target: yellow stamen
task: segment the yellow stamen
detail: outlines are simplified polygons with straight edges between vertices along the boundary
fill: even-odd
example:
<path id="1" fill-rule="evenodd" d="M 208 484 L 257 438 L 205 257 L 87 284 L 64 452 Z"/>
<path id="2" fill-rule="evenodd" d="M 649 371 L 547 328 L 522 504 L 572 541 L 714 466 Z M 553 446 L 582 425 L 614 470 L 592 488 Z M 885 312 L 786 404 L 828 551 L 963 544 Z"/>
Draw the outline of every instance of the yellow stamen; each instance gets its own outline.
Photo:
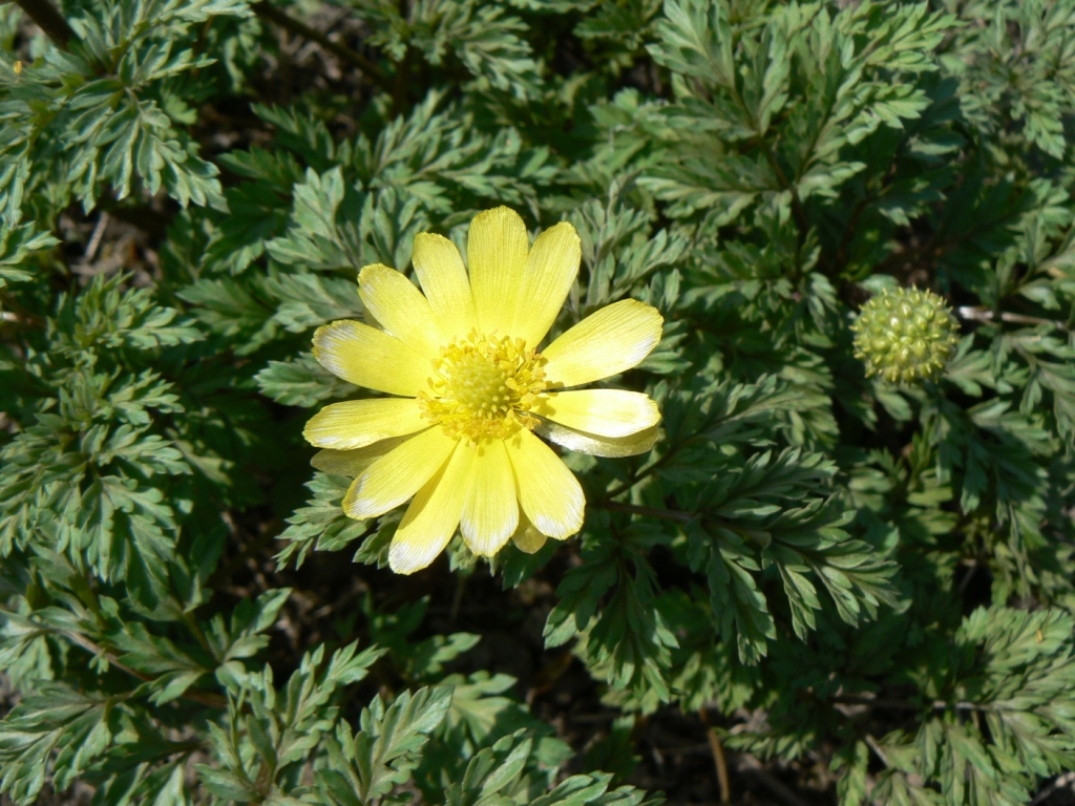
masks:
<path id="1" fill-rule="evenodd" d="M 418 403 L 423 416 L 440 424 L 451 437 L 467 439 L 472 445 L 487 439 L 506 439 L 522 428 L 533 430 L 539 421 L 531 412 L 540 407 L 542 394 L 547 388 L 544 370 L 546 359 L 535 351 L 526 349 L 524 339 L 518 338 L 488 336 L 474 332 L 442 349 L 440 357 L 433 361 L 433 373 L 428 382 L 428 389 L 418 392 Z"/>

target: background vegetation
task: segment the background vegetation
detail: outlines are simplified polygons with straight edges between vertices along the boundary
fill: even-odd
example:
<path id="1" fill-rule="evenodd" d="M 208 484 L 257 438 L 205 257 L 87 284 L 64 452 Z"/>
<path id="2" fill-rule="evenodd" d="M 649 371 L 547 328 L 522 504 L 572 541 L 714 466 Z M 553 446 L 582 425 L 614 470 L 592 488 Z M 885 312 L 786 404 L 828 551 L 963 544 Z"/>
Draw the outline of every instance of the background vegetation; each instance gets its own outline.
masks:
<path id="1" fill-rule="evenodd" d="M 0 6 L 0 648 L 6 714 L 0 722 L 0 793 L 17 804 L 46 803 L 52 791 L 95 804 L 634 804 L 670 802 L 955 804 L 1060 803 L 1075 766 L 1075 272 L 1073 108 L 1075 104 L 1075 0 L 784 3 L 742 0 L 65 0 L 52 18 L 39 0 Z M 584 239 L 583 272 L 558 329 L 624 295 L 652 302 L 666 317 L 665 339 L 646 363 L 616 383 L 659 399 L 665 434 L 651 454 L 618 461 L 569 456 L 588 493 L 583 535 L 529 557 L 509 546 L 491 569 L 460 546 L 416 577 L 396 577 L 383 565 L 399 512 L 370 523 L 347 520 L 339 507 L 348 480 L 313 472 L 300 429 L 320 404 L 357 394 L 312 361 L 309 338 L 318 324 L 358 314 L 355 271 L 371 261 L 406 269 L 415 233 L 430 230 L 461 238 L 473 213 L 504 202 L 536 229 L 570 219 Z M 962 325 L 957 354 L 939 381 L 897 388 L 867 378 L 851 347 L 853 313 L 872 293 L 912 284 L 945 295 Z"/>

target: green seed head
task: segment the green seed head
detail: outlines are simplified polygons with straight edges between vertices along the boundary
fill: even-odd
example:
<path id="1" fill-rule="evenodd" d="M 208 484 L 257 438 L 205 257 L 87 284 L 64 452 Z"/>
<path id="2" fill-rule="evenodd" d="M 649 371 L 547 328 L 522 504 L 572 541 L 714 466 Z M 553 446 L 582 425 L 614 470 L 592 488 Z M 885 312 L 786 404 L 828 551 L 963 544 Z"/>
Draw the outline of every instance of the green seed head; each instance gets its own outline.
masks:
<path id="1" fill-rule="evenodd" d="M 887 383 L 906 384 L 938 377 L 958 343 L 958 324 L 942 298 L 932 292 L 915 289 L 899 289 L 891 292 L 887 290 L 869 300 L 862 308 L 859 316 L 853 325 L 855 356 L 865 363 L 867 376 L 880 375 Z"/>

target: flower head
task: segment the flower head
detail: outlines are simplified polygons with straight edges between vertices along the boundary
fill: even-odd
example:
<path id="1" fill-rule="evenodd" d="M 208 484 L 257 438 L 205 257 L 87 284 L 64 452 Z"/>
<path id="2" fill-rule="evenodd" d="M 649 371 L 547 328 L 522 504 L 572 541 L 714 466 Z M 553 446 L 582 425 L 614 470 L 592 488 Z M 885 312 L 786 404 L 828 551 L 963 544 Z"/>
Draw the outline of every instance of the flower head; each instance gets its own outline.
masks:
<path id="1" fill-rule="evenodd" d="M 600 456 L 624 456 L 648 451 L 656 439 L 659 414 L 654 401 L 644 394 L 612 389 L 576 390 L 578 386 L 625 371 L 639 364 L 660 340 L 663 320 L 654 307 L 628 298 L 592 314 L 539 350 L 577 275 L 582 250 L 575 228 L 563 221 L 540 234 L 531 246 L 524 222 L 515 212 L 503 206 L 477 215 L 469 228 L 466 268 L 458 249 L 443 236 L 426 233 L 416 236 L 412 260 L 421 291 L 399 272 L 378 263 L 361 269 L 358 289 L 372 325 L 345 319 L 317 329 L 313 354 L 323 366 L 346 381 L 390 395 L 326 405 L 306 426 L 305 438 L 322 449 L 313 462 L 321 470 L 355 476 L 342 504 L 347 515 L 361 519 L 377 517 L 411 500 L 391 543 L 388 561 L 395 572 L 410 573 L 430 565 L 459 528 L 466 544 L 475 554 L 492 556 L 511 539 L 524 551 L 536 552 L 548 538 L 565 539 L 583 526 L 584 496 L 577 479 L 537 433 L 562 446 Z"/>
<path id="2" fill-rule="evenodd" d="M 942 298 L 929 291 L 901 288 L 891 292 L 887 289 L 864 304 L 851 329 L 855 332 L 854 355 L 865 363 L 867 376 L 879 375 L 890 384 L 907 384 L 936 378 L 944 368 L 958 342 L 958 324 Z"/>

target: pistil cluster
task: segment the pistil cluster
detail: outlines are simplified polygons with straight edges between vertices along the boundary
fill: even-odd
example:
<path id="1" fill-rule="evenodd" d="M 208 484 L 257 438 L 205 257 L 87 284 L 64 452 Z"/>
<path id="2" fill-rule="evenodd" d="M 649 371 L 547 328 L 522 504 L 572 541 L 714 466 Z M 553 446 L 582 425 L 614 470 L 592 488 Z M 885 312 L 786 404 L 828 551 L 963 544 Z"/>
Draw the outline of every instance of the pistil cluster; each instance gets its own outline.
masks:
<path id="1" fill-rule="evenodd" d="M 853 325 L 855 356 L 866 364 L 867 376 L 879 375 L 888 383 L 905 384 L 938 377 L 958 343 L 958 325 L 943 299 L 932 292 L 915 289 L 898 289 L 875 296 L 863 306 L 859 316 Z"/>
<path id="2" fill-rule="evenodd" d="M 533 430 L 539 422 L 532 412 L 540 407 L 542 393 L 548 388 L 543 367 L 547 360 L 539 353 L 525 347 L 524 339 L 483 335 L 473 330 L 466 338 L 459 339 L 442 349 L 440 356 L 432 362 L 433 373 L 428 382 L 428 390 L 419 391 L 417 399 L 423 416 L 440 424 L 450 437 L 466 439 L 471 445 L 487 439 L 507 439 L 522 428 Z"/>

